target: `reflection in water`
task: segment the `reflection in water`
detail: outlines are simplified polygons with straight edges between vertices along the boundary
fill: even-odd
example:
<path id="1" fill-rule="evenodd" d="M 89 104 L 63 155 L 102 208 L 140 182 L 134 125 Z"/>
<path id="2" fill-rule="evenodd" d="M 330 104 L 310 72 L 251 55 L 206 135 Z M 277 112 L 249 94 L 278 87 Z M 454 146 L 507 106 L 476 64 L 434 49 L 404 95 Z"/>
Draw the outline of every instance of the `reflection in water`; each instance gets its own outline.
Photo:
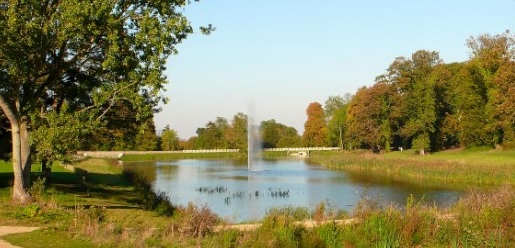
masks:
<path id="1" fill-rule="evenodd" d="M 310 164 L 303 160 L 260 161 L 260 171 L 248 171 L 245 163 L 231 160 L 180 160 L 176 161 L 137 163 L 124 163 L 124 169 L 144 174 L 147 178 L 151 179 L 155 190 L 165 192 L 174 203 L 185 205 L 191 201 L 197 203 L 205 203 L 215 212 L 226 219 L 235 222 L 255 220 L 261 219 L 269 208 L 288 205 L 313 209 L 322 201 L 341 209 L 351 211 L 365 192 L 369 195 L 386 201 L 404 205 L 408 196 L 412 194 L 418 199 L 424 198 L 425 202 L 429 204 L 443 205 L 453 202 L 461 195 L 459 191 L 395 183 L 365 176 L 327 169 L 322 167 Z"/>

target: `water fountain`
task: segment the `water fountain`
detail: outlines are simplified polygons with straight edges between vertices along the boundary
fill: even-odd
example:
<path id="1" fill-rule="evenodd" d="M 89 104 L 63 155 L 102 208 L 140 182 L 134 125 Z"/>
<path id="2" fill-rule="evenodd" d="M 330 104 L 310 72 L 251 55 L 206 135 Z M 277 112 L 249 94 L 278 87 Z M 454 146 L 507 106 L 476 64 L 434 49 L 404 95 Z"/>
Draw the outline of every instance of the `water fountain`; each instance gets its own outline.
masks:
<path id="1" fill-rule="evenodd" d="M 249 106 L 249 112 L 247 118 L 247 128 L 248 150 L 248 171 L 254 171 L 258 170 L 257 165 L 261 157 L 261 153 L 262 145 L 259 132 L 259 127 L 256 123 L 256 117 L 254 105 L 251 103 Z"/>

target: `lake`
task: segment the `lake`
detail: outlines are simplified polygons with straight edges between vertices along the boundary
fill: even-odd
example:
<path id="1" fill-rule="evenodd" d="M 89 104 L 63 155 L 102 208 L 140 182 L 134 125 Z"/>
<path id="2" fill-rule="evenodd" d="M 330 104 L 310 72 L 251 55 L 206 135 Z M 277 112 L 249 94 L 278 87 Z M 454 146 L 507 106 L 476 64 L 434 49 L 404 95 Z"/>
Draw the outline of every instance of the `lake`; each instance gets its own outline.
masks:
<path id="1" fill-rule="evenodd" d="M 348 173 L 343 171 L 330 169 L 310 163 L 306 160 L 298 159 L 289 160 L 266 160 L 258 161 L 251 172 L 247 167 L 247 161 L 229 160 L 187 160 L 148 162 L 124 162 L 124 170 L 131 170 L 144 175 L 151 181 L 155 191 L 165 192 L 174 204 L 186 205 L 190 202 L 205 204 L 213 211 L 226 220 L 232 222 L 239 222 L 260 220 L 270 208 L 283 206 L 306 207 L 312 210 L 320 203 L 324 202 L 330 206 L 351 212 L 364 195 L 376 198 L 387 203 L 405 205 L 407 199 L 411 193 L 416 199 L 423 199 L 426 204 L 444 206 L 454 203 L 464 192 L 439 186 L 404 184 L 392 181 L 385 177 L 354 173 Z"/>

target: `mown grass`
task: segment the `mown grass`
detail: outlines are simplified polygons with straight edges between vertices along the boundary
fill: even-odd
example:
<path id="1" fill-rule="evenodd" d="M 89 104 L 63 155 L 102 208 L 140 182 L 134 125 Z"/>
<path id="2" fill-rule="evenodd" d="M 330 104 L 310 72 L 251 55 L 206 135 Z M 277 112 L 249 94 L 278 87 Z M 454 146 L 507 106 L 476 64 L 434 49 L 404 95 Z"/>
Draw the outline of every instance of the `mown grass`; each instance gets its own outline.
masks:
<path id="1" fill-rule="evenodd" d="M 384 178 L 390 178 L 395 181 L 423 184 L 427 183 L 438 184 L 447 184 L 465 188 L 474 187 L 479 187 L 498 186 L 506 184 L 515 184 L 515 151 L 487 150 L 462 150 L 458 151 L 451 151 L 441 152 L 423 156 L 417 155 L 410 151 L 385 153 L 386 154 L 375 154 L 368 152 L 333 152 L 313 153 L 310 159 L 311 161 L 325 166 L 331 168 L 340 169 L 352 172 L 378 175 Z"/>

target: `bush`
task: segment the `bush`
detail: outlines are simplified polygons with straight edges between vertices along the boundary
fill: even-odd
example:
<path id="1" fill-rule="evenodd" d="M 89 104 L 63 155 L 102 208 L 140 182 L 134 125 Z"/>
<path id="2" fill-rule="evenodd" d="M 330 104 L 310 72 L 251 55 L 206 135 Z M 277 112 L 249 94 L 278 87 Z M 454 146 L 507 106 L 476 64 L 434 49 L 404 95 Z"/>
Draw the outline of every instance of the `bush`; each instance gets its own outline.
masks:
<path id="1" fill-rule="evenodd" d="M 218 223 L 219 219 L 218 215 L 214 213 L 204 204 L 200 206 L 194 204 L 190 202 L 186 207 L 178 207 L 173 217 L 174 221 L 171 227 L 173 234 L 177 230 L 181 236 L 192 237 L 201 237 L 211 232 L 213 227 Z"/>

